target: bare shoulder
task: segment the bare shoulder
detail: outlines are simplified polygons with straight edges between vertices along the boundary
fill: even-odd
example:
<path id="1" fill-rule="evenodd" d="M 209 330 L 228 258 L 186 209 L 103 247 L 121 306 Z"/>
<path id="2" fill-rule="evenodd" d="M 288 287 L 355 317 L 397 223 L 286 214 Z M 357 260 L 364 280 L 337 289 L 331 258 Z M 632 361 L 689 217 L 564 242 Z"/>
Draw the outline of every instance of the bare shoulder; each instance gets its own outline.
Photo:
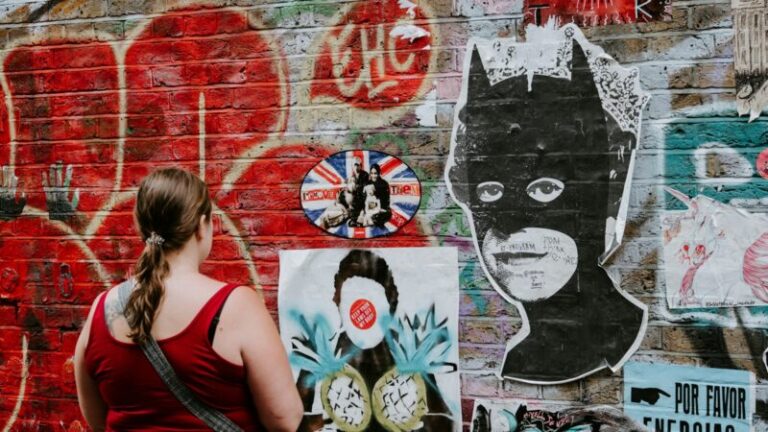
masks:
<path id="1" fill-rule="evenodd" d="M 266 312 L 266 308 L 264 302 L 261 292 L 249 286 L 244 286 L 242 285 L 235 288 L 230 295 L 230 299 L 227 303 L 232 306 L 233 311 L 238 314 L 243 314 L 244 316 L 251 315 L 255 312 L 260 311 Z"/>

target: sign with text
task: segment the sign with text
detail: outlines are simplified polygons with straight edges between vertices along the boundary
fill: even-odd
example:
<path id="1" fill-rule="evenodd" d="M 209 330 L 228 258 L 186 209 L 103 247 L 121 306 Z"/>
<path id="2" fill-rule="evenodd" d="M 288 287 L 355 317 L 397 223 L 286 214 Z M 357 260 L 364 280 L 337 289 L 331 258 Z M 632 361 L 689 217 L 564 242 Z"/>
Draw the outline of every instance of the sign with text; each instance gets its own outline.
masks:
<path id="1" fill-rule="evenodd" d="M 625 383 L 624 388 L 625 413 L 654 432 L 750 432 L 755 404 L 754 385 L 754 377 L 751 372 L 742 370 L 721 369 L 630 362 L 624 368 Z"/>

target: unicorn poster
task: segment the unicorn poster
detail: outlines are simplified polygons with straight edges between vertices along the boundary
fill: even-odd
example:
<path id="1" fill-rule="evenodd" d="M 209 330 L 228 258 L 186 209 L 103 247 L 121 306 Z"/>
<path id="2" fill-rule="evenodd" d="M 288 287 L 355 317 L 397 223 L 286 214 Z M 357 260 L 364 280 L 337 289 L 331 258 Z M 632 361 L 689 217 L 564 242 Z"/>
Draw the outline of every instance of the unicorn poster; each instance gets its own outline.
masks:
<path id="1" fill-rule="evenodd" d="M 304 405 L 303 430 L 344 431 L 461 431 L 458 361 L 458 257 L 455 248 L 389 248 L 385 249 L 337 249 L 281 251 L 278 306 L 281 334 Z"/>
<path id="2" fill-rule="evenodd" d="M 669 308 L 731 307 L 738 306 L 758 306 L 768 304 L 768 215 L 753 213 L 717 201 L 702 195 L 692 198 L 671 188 L 667 188 L 668 193 L 688 207 L 686 211 L 668 211 L 663 220 L 665 278 Z"/>

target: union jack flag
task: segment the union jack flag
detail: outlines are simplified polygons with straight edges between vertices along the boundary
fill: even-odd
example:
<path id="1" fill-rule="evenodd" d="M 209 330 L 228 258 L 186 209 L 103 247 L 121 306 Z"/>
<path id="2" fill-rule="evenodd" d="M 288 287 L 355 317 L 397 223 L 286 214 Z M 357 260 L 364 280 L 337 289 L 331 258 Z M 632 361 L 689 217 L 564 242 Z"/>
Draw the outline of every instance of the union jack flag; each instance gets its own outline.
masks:
<path id="1" fill-rule="evenodd" d="M 302 206 L 307 217 L 317 226 L 321 226 L 321 218 L 326 209 L 336 203 L 340 192 L 344 189 L 348 178 L 353 176 L 355 161 L 360 160 L 363 171 L 370 172 L 371 165 L 378 164 L 381 169 L 381 177 L 389 183 L 391 219 L 382 226 L 361 227 L 349 226 L 346 221 L 340 225 L 325 229 L 331 234 L 342 237 L 360 239 L 377 237 L 390 234 L 398 230 L 412 219 L 419 207 L 421 196 L 420 183 L 413 170 L 398 158 L 381 152 L 362 150 L 349 150 L 334 154 L 319 163 L 308 172 L 303 181 L 301 191 Z"/>

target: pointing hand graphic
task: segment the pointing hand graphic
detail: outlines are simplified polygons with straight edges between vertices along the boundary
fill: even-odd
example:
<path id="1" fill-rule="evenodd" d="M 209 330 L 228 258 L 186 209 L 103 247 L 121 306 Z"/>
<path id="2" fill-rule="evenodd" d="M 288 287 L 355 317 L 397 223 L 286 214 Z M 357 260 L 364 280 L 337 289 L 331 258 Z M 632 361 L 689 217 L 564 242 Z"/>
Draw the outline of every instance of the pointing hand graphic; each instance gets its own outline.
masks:
<path id="1" fill-rule="evenodd" d="M 634 388 L 634 386 L 631 390 L 631 402 L 637 403 L 646 402 L 651 405 L 655 405 L 659 399 L 661 395 L 668 397 L 672 396 L 663 390 L 656 388 Z"/>

